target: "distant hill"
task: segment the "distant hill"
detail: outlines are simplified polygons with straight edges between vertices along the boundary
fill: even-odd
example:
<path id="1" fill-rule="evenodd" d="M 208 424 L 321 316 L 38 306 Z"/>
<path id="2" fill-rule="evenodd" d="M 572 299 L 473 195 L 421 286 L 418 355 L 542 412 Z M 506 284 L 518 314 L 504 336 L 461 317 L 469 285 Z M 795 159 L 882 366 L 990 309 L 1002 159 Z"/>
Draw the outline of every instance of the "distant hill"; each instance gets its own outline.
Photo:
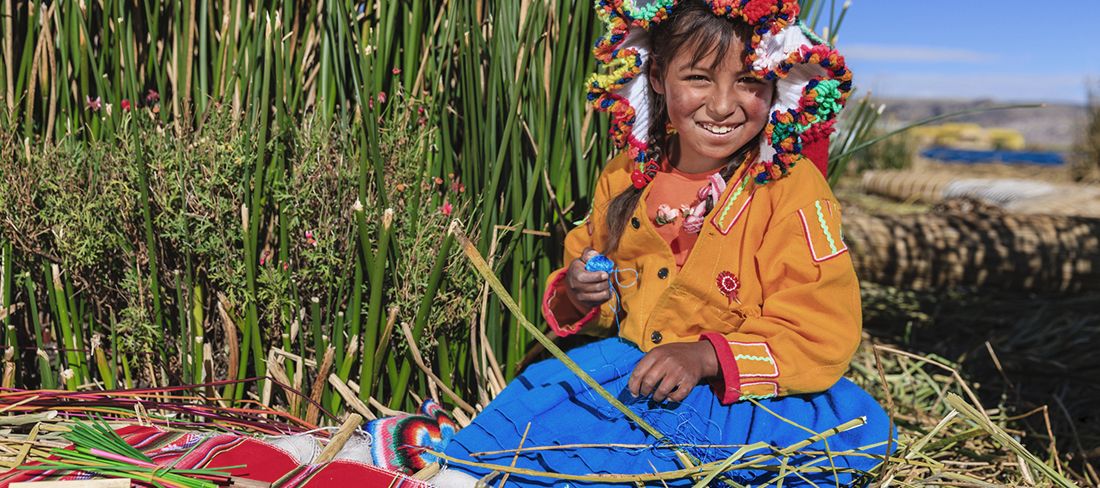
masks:
<path id="1" fill-rule="evenodd" d="M 950 118 L 942 122 L 965 122 L 976 123 L 985 127 L 1005 127 L 1020 131 L 1025 137 L 1030 147 L 1060 151 L 1072 148 L 1087 122 L 1088 109 L 1081 105 L 1059 104 L 1048 104 L 1042 108 L 1002 110 Z M 875 99 L 879 103 L 884 103 L 886 107 L 883 113 L 882 120 L 891 126 L 895 126 L 935 116 L 958 111 L 1004 104 L 988 100 L 907 99 Z"/>

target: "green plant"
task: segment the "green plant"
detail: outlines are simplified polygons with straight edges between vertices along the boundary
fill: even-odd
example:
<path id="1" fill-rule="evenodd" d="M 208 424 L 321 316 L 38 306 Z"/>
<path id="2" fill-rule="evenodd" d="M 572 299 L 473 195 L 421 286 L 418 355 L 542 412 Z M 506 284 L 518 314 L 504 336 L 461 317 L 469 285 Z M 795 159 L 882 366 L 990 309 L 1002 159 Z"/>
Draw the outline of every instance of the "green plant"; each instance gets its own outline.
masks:
<path id="1" fill-rule="evenodd" d="M 499 366 L 502 382 L 513 376 L 534 337 L 499 302 L 478 300 L 478 285 L 445 229 L 451 217 L 460 216 L 529 321 L 537 321 L 543 277 L 560 264 L 560 236 L 588 211 L 593 182 L 610 150 L 606 121 L 587 108 L 582 80 L 595 66 L 586 48 L 602 30 L 588 1 L 449 2 L 328 0 L 312 4 L 142 0 L 8 5 L 0 33 L 4 63 L 0 125 L 0 191 L 7 274 L 28 270 L 40 287 L 7 293 L 7 304 L 38 299 L 75 351 L 61 355 L 61 367 L 78 373 L 68 387 L 121 377 L 138 383 L 193 382 L 266 375 L 272 349 L 318 361 L 329 344 L 336 348 L 334 372 L 342 382 L 357 381 L 361 399 L 381 398 L 405 408 L 428 386 L 409 356 L 410 349 L 388 320 L 409 323 L 413 338 L 432 353 L 426 361 L 450 388 L 474 392 L 473 372 Z M 812 1 L 805 4 L 804 19 L 836 35 L 847 7 Z M 292 379 L 318 373 L 279 355 L 283 373 Z M 485 351 L 470 345 L 470 329 L 483 323 Z M 326 388 L 325 405 L 339 409 L 345 400 Z M 60 288 L 41 273 L 46 265 L 57 265 Z M 248 393 L 243 382 L 224 392 L 240 400 Z M 92 337 L 113 338 L 93 354 Z M 25 322 L 28 315 L 19 311 L 9 321 Z"/>
<path id="2" fill-rule="evenodd" d="M 1076 157 L 1072 168 L 1075 178 L 1079 180 L 1096 179 L 1100 172 L 1100 92 L 1090 87 L 1087 106 L 1087 120 L 1076 145 Z"/>
<path id="3" fill-rule="evenodd" d="M 853 156 L 853 163 L 851 171 L 858 173 L 868 170 L 899 170 L 909 168 L 916 153 L 915 143 L 908 133 L 900 133 L 893 137 L 887 138 L 863 151 Z M 865 136 L 869 138 L 875 138 L 883 135 L 883 130 L 876 126 Z"/>

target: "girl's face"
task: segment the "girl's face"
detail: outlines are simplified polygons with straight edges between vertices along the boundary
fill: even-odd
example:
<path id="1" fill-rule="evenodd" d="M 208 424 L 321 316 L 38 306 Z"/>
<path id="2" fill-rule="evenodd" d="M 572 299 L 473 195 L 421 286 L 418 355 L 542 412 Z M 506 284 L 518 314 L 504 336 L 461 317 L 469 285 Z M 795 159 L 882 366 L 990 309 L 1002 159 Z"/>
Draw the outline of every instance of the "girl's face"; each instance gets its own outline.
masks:
<path id="1" fill-rule="evenodd" d="M 713 50 L 696 63 L 692 63 L 694 46 L 684 45 L 673 55 L 667 66 L 654 66 L 650 74 L 653 90 L 664 97 L 669 120 L 678 133 L 678 144 L 673 144 L 672 163 L 683 172 L 701 172 L 717 168 L 728 162 L 730 157 L 760 133 L 766 122 L 774 91 L 773 82 L 756 79 L 743 63 L 744 48 L 741 42 L 734 41 L 722 59 L 718 59 L 717 49 Z"/>

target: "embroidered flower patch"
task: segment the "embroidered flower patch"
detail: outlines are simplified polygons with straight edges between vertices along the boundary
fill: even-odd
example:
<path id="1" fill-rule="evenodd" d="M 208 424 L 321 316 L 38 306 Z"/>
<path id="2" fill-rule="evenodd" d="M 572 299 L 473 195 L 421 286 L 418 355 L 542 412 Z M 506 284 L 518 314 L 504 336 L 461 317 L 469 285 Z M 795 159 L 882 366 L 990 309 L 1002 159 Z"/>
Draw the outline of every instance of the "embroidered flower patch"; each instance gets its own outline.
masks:
<path id="1" fill-rule="evenodd" d="M 717 285 L 721 293 L 728 298 L 730 305 L 734 302 L 741 303 L 738 297 L 738 293 L 741 285 L 739 279 L 732 273 L 728 271 L 723 271 L 717 275 Z"/>

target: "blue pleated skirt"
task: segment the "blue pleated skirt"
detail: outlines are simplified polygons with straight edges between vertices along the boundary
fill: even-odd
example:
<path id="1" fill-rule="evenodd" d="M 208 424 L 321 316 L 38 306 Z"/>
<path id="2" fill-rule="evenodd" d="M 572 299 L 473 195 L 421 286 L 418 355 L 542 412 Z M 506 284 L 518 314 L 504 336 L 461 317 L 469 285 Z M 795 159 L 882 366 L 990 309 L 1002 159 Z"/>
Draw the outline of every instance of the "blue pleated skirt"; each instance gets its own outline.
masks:
<path id="1" fill-rule="evenodd" d="M 758 401 L 766 410 L 744 400 L 724 407 L 707 385 L 697 386 L 681 404 L 656 403 L 644 398 L 634 399 L 626 388 L 631 371 L 644 354 L 632 343 L 613 337 L 573 349 L 567 354 L 605 388 L 665 436 L 670 444 L 693 445 L 685 450 L 701 462 L 723 461 L 742 446 L 762 442 L 780 449 L 810 438 L 814 432 L 823 432 L 863 416 L 867 424 L 808 445 L 793 456 L 766 461 L 773 469 L 747 468 L 727 473 L 727 479 L 743 485 L 759 486 L 776 485 L 781 477 L 783 486 L 845 486 L 860 483 L 861 474 L 879 465 L 893 435 L 887 416 L 879 404 L 863 390 L 844 378 L 826 392 Z M 515 460 L 515 466 L 545 472 L 576 474 L 642 474 L 682 469 L 673 449 L 657 441 L 604 400 L 555 358 L 533 364 L 501 392 L 470 425 L 459 431 L 444 452 L 459 459 L 508 466 Z M 507 481 L 512 486 L 535 487 L 567 486 L 582 487 L 630 486 L 622 484 L 568 481 L 512 474 Z M 522 447 L 582 445 L 561 449 L 525 451 L 516 458 L 515 453 L 480 454 L 492 451 L 515 450 L 528 430 Z M 741 462 L 774 453 L 774 449 L 761 447 L 743 454 Z M 818 471 L 796 475 L 777 467 L 785 460 L 787 466 L 813 467 Z M 465 471 L 478 478 L 491 471 L 452 463 L 449 468 Z M 694 481 L 684 479 L 664 481 L 670 487 L 691 486 Z"/>

